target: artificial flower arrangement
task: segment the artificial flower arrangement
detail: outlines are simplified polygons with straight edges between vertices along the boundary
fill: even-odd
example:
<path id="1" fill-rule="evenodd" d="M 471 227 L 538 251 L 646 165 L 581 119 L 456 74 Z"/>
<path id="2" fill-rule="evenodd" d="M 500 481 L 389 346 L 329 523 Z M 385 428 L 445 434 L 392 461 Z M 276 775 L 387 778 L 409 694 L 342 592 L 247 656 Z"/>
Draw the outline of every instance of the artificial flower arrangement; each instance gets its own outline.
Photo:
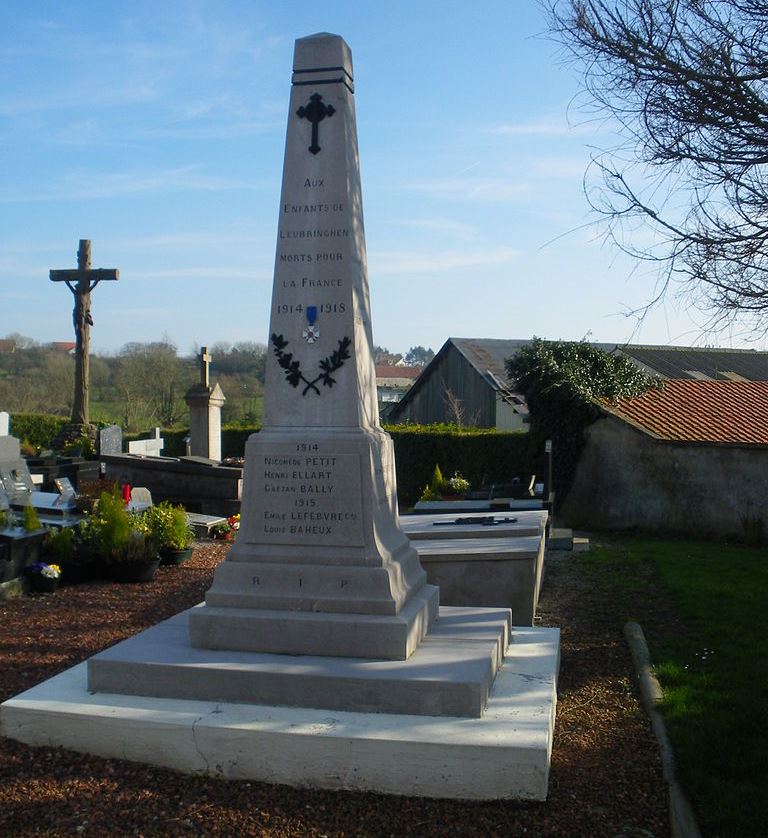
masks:
<path id="1" fill-rule="evenodd" d="M 61 569 L 59 565 L 55 564 L 49 564 L 42 561 L 37 561 L 27 567 L 25 572 L 29 578 L 32 586 L 36 590 L 42 592 L 53 592 L 57 589 L 61 575 Z"/>
<path id="2" fill-rule="evenodd" d="M 437 501 L 442 500 L 447 496 L 457 496 L 464 495 L 470 488 L 470 483 L 461 475 L 459 471 L 455 471 L 453 476 L 446 480 L 443 476 L 438 464 L 436 465 L 430 482 L 424 489 L 419 499 L 421 501 Z"/>
<path id="3" fill-rule="evenodd" d="M 231 541 L 235 541 L 236 534 L 240 527 L 240 512 L 229 516 L 225 522 L 221 522 L 216 524 L 211 527 L 211 537 L 218 540 Z"/>
<path id="4" fill-rule="evenodd" d="M 44 578 L 58 580 L 61 576 L 61 569 L 59 565 L 55 564 L 49 564 L 42 561 L 38 561 L 28 566 L 27 571 L 30 575 L 35 575 L 37 574 Z"/>

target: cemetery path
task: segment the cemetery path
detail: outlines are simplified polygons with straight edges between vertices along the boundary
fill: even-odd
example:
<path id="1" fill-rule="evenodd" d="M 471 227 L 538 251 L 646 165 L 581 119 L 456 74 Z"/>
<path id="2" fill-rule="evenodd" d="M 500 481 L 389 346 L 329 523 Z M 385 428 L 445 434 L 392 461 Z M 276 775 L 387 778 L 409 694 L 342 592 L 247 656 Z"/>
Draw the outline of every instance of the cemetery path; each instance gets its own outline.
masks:
<path id="1" fill-rule="evenodd" d="M 630 655 L 622 635 L 622 626 L 607 592 L 578 573 L 578 558 L 566 552 L 550 555 L 537 623 L 560 627 L 562 635 L 560 687 L 549 796 L 547 803 L 471 802 L 397 798 L 359 792 L 329 792 L 185 776 L 165 769 L 46 748 L 32 748 L 0 738 L 0 835 L 106 835 L 409 836 L 626 836 L 668 836 L 667 802 L 658 749 L 637 697 Z M 162 568 L 150 584 L 130 585 L 96 582 L 0 603 L 0 700 L 4 700 L 112 644 L 202 600 L 214 568 L 226 554 L 227 544 L 198 542 L 193 558 L 181 568 Z"/>

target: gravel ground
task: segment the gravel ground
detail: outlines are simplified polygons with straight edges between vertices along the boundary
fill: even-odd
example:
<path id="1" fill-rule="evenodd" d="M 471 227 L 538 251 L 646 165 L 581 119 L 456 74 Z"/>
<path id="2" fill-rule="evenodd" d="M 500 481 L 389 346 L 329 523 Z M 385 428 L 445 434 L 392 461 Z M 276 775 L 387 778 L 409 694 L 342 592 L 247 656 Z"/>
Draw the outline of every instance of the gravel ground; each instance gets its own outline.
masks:
<path id="1" fill-rule="evenodd" d="M 449 835 L 564 836 L 668 836 L 666 796 L 658 750 L 638 701 L 629 654 L 608 597 L 579 578 L 576 558 L 566 552 L 550 555 L 538 623 L 561 627 L 561 671 L 549 798 L 546 803 L 484 803 L 403 798 L 356 792 L 328 792 L 187 776 L 171 771 L 118 760 L 106 760 L 59 749 L 31 748 L 0 737 L 0 835 L 106 835 L 409 836 Z M 96 652 L 201 600 L 217 563 L 226 555 L 227 544 L 199 542 L 191 561 L 179 568 L 161 568 L 152 583 L 129 585 L 97 582 L 0 603 L 0 700 L 5 700 Z"/>

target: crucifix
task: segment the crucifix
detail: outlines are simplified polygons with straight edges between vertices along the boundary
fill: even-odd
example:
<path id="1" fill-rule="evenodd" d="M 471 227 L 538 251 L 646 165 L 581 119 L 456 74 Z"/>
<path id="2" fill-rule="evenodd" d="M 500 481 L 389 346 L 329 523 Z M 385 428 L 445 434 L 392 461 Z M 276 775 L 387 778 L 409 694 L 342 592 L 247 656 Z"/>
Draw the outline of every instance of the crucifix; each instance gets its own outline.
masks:
<path id="1" fill-rule="evenodd" d="M 305 106 L 299 107 L 297 111 L 298 118 L 306 118 L 312 125 L 311 145 L 307 148 L 312 154 L 316 155 L 322 148 L 318 145 L 318 123 L 327 117 L 331 117 L 335 112 L 333 105 L 327 105 L 322 102 L 322 95 L 315 93 L 310 96 L 310 102 Z"/>
<path id="2" fill-rule="evenodd" d="M 73 319 L 76 339 L 75 393 L 71 420 L 72 424 L 89 425 L 89 330 L 93 323 L 90 312 L 90 293 L 101 280 L 118 280 L 120 272 L 116 269 L 91 269 L 91 240 L 80 240 L 77 256 L 78 264 L 77 269 L 50 270 L 49 275 L 50 280 L 56 282 L 65 282 L 74 297 Z"/>
<path id="3" fill-rule="evenodd" d="M 210 374 L 209 376 L 210 362 L 212 361 L 212 357 L 208 352 L 207 346 L 201 347 L 200 363 L 201 385 L 206 388 L 210 388 Z"/>

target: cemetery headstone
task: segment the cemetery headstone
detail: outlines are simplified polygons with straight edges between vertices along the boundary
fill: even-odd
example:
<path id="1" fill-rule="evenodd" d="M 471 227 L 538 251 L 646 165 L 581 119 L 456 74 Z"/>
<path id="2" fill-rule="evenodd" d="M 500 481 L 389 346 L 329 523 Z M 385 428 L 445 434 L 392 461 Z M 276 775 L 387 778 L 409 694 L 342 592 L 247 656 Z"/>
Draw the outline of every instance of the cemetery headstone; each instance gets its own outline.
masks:
<path id="1" fill-rule="evenodd" d="M 27 465 L 20 453 L 20 440 L 10 435 L 0 437 L 0 482 L 12 504 L 24 504 L 31 495 L 34 487 Z"/>
<path id="2" fill-rule="evenodd" d="M 121 427 L 117 425 L 109 425 L 99 431 L 99 454 L 122 454 L 123 436 Z"/>
<path id="3" fill-rule="evenodd" d="M 226 399 L 218 383 L 212 386 L 210 382 L 210 364 L 212 357 L 209 353 L 207 347 L 202 346 L 200 356 L 200 381 L 189 389 L 185 395 L 185 401 L 189 407 L 190 421 L 190 431 L 188 455 L 221 461 L 221 409 Z"/>
<path id="4" fill-rule="evenodd" d="M 9 413 L 5 411 L 0 411 L 0 436 L 6 436 L 9 434 L 9 430 L 10 420 Z"/>
<path id="5" fill-rule="evenodd" d="M 128 453 L 143 456 L 147 456 L 158 457 L 162 455 L 162 451 L 164 447 L 164 440 L 161 436 L 161 431 L 159 427 L 153 429 L 153 436 L 149 439 L 137 440 L 128 442 Z"/>

